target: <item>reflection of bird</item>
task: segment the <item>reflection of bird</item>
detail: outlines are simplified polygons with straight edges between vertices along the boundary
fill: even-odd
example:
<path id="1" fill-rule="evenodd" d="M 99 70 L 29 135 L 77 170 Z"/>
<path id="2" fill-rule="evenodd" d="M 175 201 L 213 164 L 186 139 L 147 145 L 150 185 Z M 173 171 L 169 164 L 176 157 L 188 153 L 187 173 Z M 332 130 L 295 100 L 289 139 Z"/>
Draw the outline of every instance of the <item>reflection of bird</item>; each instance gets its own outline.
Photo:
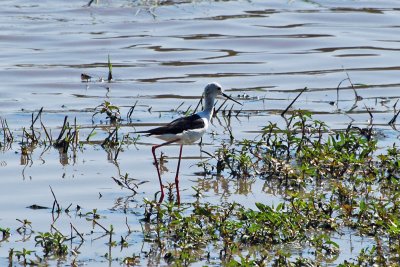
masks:
<path id="1" fill-rule="evenodd" d="M 205 106 L 204 110 L 190 116 L 179 118 L 171 122 L 167 125 L 144 131 L 139 131 L 135 133 L 146 133 L 148 137 L 152 135 L 167 142 L 158 145 L 152 146 L 152 151 L 160 183 L 161 196 L 159 202 L 162 202 L 164 195 L 163 186 L 156 156 L 154 151 L 159 147 L 173 143 L 180 143 L 180 151 L 175 180 L 177 191 L 177 203 L 180 204 L 180 197 L 178 184 L 179 180 L 178 178 L 183 145 L 193 143 L 201 138 L 206 131 L 208 129 L 213 112 L 215 98 L 219 95 L 221 95 L 241 105 L 240 103 L 223 93 L 221 86 L 217 83 L 214 82 L 207 85 L 204 90 Z"/>

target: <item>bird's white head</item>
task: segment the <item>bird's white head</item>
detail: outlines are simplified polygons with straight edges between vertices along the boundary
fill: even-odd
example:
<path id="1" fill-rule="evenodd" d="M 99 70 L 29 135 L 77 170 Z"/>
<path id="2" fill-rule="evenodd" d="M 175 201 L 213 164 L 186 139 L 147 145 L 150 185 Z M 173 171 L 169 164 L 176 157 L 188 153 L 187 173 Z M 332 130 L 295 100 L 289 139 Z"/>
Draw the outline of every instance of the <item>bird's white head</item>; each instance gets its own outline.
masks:
<path id="1" fill-rule="evenodd" d="M 222 95 L 223 92 L 222 87 L 221 85 L 215 82 L 214 82 L 207 84 L 204 91 L 204 95 L 206 99 L 209 98 L 214 98 L 219 95 Z"/>
<path id="2" fill-rule="evenodd" d="M 213 83 L 209 83 L 205 88 L 204 92 L 204 96 L 206 100 L 206 107 L 207 105 L 207 100 L 211 106 L 214 105 L 214 99 L 219 95 L 221 95 L 236 103 L 240 105 L 242 105 L 242 104 L 233 99 L 224 93 L 222 87 L 219 83 L 215 82 L 211 82 Z"/>

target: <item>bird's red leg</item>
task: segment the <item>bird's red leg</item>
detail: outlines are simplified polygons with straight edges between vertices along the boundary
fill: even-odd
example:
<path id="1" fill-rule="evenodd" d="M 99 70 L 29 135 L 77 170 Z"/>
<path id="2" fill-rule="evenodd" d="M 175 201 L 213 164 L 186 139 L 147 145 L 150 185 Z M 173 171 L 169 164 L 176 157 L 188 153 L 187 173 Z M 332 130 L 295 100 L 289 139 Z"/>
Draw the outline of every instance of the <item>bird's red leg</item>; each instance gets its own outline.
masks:
<path id="1" fill-rule="evenodd" d="M 179 182 L 179 174 L 180 164 L 181 160 L 182 152 L 183 145 L 181 143 L 180 148 L 180 150 L 178 163 L 177 168 L 175 180 L 175 183 L 177 191 L 177 204 L 180 205 L 180 199 Z"/>
<path id="2" fill-rule="evenodd" d="M 160 185 L 161 195 L 159 202 L 160 204 L 163 201 L 164 197 L 164 193 L 162 181 L 160 172 L 157 159 L 155 154 L 155 150 L 160 147 L 166 145 L 170 144 L 174 142 L 179 141 L 179 139 L 175 140 L 169 141 L 159 145 L 156 145 L 152 146 L 152 153 L 154 158 L 155 164 L 157 171 L 158 176 Z"/>

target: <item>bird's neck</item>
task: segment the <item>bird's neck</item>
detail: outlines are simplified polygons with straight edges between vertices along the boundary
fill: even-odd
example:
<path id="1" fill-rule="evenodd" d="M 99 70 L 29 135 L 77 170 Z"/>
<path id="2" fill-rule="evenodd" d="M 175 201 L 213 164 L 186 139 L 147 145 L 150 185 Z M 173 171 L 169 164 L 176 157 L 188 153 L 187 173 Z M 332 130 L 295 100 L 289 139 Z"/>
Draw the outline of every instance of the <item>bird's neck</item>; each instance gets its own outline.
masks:
<path id="1" fill-rule="evenodd" d="M 209 113 L 211 118 L 214 108 L 214 99 L 206 99 L 205 104 L 204 112 Z"/>
<path id="2" fill-rule="evenodd" d="M 206 102 L 205 105 L 205 107 L 201 113 L 201 116 L 207 118 L 209 121 L 213 115 L 214 107 L 213 103 L 210 104 L 210 102 Z"/>

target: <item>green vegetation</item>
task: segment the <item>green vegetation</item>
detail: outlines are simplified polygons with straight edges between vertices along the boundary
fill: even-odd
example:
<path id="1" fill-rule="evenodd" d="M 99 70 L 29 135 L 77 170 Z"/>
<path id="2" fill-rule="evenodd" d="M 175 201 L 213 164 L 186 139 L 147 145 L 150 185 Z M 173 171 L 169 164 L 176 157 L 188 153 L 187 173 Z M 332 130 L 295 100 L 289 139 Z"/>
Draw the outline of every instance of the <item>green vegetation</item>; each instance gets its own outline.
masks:
<path id="1" fill-rule="evenodd" d="M 224 203 L 218 205 L 191 203 L 189 207 L 190 213 L 185 215 L 180 207 L 164 206 L 154 212 L 153 229 L 145 235 L 150 237 L 164 249 L 170 248 L 169 261 L 184 265 L 206 258 L 214 251 L 220 251 L 219 260 L 229 266 L 262 266 L 266 265 L 279 266 L 313 266 L 319 262 L 329 262 L 338 257 L 341 247 L 330 238 L 335 234 L 339 235 L 348 228 L 358 235 L 371 237 L 376 245 L 362 250 L 359 256 L 351 262 L 343 262 L 341 266 L 370 266 L 376 264 L 380 266 L 395 266 L 399 261 L 400 248 L 399 229 L 399 176 L 400 164 L 399 150 L 395 145 L 383 153 L 377 155 L 377 143 L 374 137 L 372 126 L 362 129 L 350 125 L 343 131 L 330 131 L 323 122 L 312 120 L 310 113 L 297 111 L 287 121 L 287 127 L 282 129 L 273 124 L 266 125 L 259 139 L 240 141 L 240 147 L 225 144 L 215 152 L 213 161 L 199 163 L 209 172 L 229 173 L 233 179 L 244 179 L 255 176 L 268 181 L 282 192 L 282 202 L 275 207 L 256 202 L 257 210 L 249 209 L 234 203 Z M 312 250 L 318 260 L 305 259 L 289 253 L 284 247 L 300 247 L 304 249 Z"/>
<path id="2" fill-rule="evenodd" d="M 262 179 L 281 196 L 281 203 L 275 206 L 265 205 L 261 199 L 254 210 L 235 203 L 222 203 L 218 205 L 200 202 L 201 193 L 198 188 L 193 201 L 177 207 L 171 194 L 168 202 L 159 205 L 154 201 L 145 200 L 142 207 L 143 240 L 154 247 L 154 251 L 145 257 L 163 257 L 165 262 L 179 266 L 201 261 L 211 264 L 223 264 L 227 266 L 314 266 L 319 263 L 336 261 L 341 252 L 341 247 L 331 238 L 349 230 L 356 235 L 369 237 L 375 245 L 363 248 L 357 258 L 342 262 L 340 266 L 396 266 L 400 259 L 400 204 L 399 195 L 400 149 L 394 145 L 385 151 L 378 148 L 372 124 L 363 129 L 350 125 L 342 131 L 332 131 L 321 121 L 313 120 L 310 113 L 296 110 L 286 120 L 286 126 L 281 128 L 271 122 L 263 128 L 261 134 L 253 140 L 242 140 L 232 144 L 223 143 L 208 160 L 199 163 L 206 173 L 228 176 L 232 179 Z M 81 233 L 71 224 L 71 235 L 61 233 L 51 224 L 51 232 L 37 233 L 34 238 L 37 247 L 9 251 L 9 263 L 16 261 L 26 264 L 35 264 L 53 259 L 75 262 L 79 254 L 79 247 L 72 252 L 68 251 L 68 242 L 78 236 L 84 243 L 84 236 L 91 233 Z M 113 241 L 114 230 L 112 224 L 108 230 L 98 222 L 106 218 L 95 209 L 79 215 L 85 222 L 101 228 L 109 237 L 107 258 L 111 258 L 111 249 L 120 245 L 122 250 L 130 245 L 126 239 L 131 232 L 127 222 L 127 237 L 121 237 L 121 242 Z M 113 179 L 117 185 L 135 195 L 140 185 L 127 174 Z M 74 139 L 78 126 L 69 126 L 66 119 L 56 143 Z M 24 131 L 25 141 L 21 146 L 41 144 L 38 132 L 31 126 L 29 131 Z M 18 220 L 23 224 L 15 231 L 24 236 L 35 233 L 28 219 Z M 121 264 L 130 265 L 139 264 L 142 255 L 139 251 L 120 260 Z M 68 214 L 69 207 L 63 211 L 52 190 L 54 198 L 52 213 L 58 216 L 64 212 Z M 4 242 L 13 231 L 8 228 L 0 228 Z M 106 103 L 101 108 L 114 111 L 119 108 Z M 302 249 L 316 256 L 312 258 L 300 256 Z M 116 146 L 119 142 L 118 132 L 114 131 L 113 136 Z M 40 116 L 41 110 L 31 124 L 33 125 Z M 31 259 L 34 248 L 36 259 Z M 49 142 L 53 139 L 46 135 Z M 41 255 L 37 249 L 42 248 Z M 98 109 L 97 113 L 105 113 Z M 74 145 L 79 146 L 78 140 Z"/>

